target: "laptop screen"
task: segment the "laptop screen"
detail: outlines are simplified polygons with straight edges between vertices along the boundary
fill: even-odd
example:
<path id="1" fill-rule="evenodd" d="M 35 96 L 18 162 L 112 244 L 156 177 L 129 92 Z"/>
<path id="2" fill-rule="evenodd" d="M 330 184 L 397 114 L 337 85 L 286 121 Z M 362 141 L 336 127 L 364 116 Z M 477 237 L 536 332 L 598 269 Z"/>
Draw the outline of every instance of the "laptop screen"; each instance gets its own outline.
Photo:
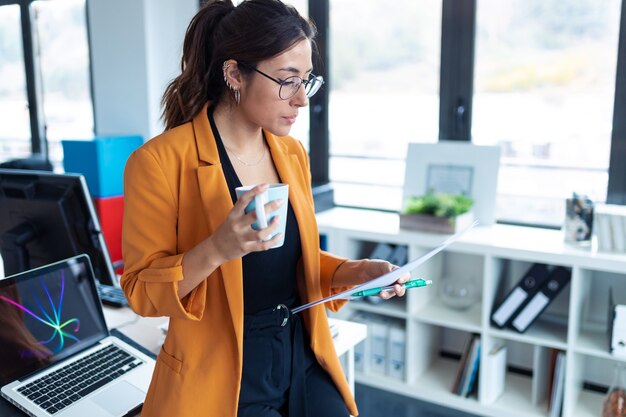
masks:
<path id="1" fill-rule="evenodd" d="M 63 359 L 76 352 L 88 347 L 108 334 L 100 303 L 95 289 L 94 278 L 89 259 L 85 254 L 9 277 L 0 282 L 0 386 L 4 385 Z"/>

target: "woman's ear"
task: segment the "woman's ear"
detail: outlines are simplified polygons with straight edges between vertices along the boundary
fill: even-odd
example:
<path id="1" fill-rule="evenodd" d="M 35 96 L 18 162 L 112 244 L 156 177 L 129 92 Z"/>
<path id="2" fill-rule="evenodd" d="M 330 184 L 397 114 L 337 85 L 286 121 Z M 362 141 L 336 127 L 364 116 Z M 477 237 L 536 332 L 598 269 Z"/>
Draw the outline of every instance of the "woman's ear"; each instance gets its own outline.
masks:
<path id="1" fill-rule="evenodd" d="M 224 79 L 229 89 L 233 91 L 238 91 L 241 89 L 243 81 L 242 76 L 240 71 L 236 60 L 231 59 L 224 61 L 223 68 L 223 73 Z"/>

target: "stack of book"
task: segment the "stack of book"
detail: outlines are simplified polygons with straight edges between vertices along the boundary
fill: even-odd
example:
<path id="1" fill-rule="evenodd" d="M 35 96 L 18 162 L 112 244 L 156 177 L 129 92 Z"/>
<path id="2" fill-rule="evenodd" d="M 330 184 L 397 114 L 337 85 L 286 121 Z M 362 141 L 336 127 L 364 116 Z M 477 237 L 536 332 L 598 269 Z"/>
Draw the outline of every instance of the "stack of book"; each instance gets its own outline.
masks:
<path id="1" fill-rule="evenodd" d="M 458 395 L 466 398 L 475 395 L 478 389 L 478 375 L 480 363 L 481 340 L 478 334 L 473 334 L 469 336 L 460 360 L 455 379 L 451 388 L 451 392 Z"/>

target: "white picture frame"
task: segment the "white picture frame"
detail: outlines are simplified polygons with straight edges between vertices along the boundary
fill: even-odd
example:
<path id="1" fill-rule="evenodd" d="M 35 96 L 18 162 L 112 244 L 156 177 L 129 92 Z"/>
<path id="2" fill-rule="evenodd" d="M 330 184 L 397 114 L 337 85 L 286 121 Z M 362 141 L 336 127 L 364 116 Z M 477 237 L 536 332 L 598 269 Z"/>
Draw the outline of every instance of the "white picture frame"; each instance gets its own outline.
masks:
<path id="1" fill-rule="evenodd" d="M 406 162 L 405 177 L 403 191 L 403 207 L 409 196 L 420 196 L 426 194 L 430 189 L 435 192 L 458 193 L 470 196 L 474 201 L 473 212 L 480 225 L 487 225 L 495 223 L 495 207 L 499 167 L 501 150 L 499 146 L 489 146 L 475 145 L 467 142 L 447 141 L 440 141 L 434 144 L 418 143 L 409 143 Z"/>

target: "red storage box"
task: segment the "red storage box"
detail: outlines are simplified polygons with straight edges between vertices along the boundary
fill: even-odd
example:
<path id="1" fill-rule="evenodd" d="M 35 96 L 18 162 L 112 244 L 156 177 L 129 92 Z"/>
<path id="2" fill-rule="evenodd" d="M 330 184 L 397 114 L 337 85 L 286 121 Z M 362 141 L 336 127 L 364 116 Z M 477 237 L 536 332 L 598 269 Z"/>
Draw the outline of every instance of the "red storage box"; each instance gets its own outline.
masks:
<path id="1" fill-rule="evenodd" d="M 114 263 L 122 261 L 121 240 L 123 212 L 123 196 L 117 196 L 113 197 L 94 198 L 93 201 L 100 223 L 112 262 Z"/>

